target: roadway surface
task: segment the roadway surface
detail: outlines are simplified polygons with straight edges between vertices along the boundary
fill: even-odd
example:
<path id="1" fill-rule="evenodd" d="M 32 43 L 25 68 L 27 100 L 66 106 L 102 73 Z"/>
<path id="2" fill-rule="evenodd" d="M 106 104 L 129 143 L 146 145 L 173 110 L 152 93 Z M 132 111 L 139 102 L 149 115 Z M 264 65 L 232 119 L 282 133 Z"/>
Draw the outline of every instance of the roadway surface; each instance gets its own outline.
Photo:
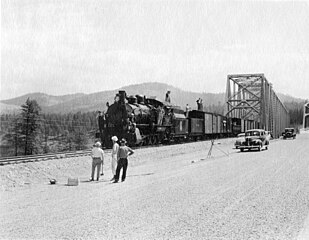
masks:
<path id="1" fill-rule="evenodd" d="M 76 187 L 65 186 L 64 182 L 54 185 L 34 184 L 30 187 L 20 188 L 13 191 L 8 190 L 1 192 L 0 239 L 178 239 L 309 239 L 308 231 L 309 227 L 309 133 L 302 133 L 294 140 L 275 140 L 270 143 L 269 150 L 246 152 L 242 153 L 232 149 L 233 145 L 231 141 L 222 142 L 213 149 L 211 158 L 206 158 L 210 142 L 201 142 L 158 148 L 139 150 L 129 159 L 128 177 L 124 183 L 110 184 L 111 172 L 106 170 L 102 180 L 98 182 L 87 182 L 89 171 L 80 177 L 82 182 Z M 84 161 L 90 164 L 90 159 L 84 157 Z"/>

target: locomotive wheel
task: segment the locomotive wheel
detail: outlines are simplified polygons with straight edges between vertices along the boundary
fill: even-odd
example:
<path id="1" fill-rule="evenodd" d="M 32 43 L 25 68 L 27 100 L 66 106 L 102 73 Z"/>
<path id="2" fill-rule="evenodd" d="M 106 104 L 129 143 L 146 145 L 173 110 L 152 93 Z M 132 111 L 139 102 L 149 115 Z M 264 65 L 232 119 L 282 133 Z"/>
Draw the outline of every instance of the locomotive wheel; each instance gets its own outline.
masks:
<path id="1" fill-rule="evenodd" d="M 143 140 L 142 145 L 145 146 L 148 144 L 148 140 L 146 136 Z"/>
<path id="2" fill-rule="evenodd" d="M 148 136 L 148 145 L 152 145 L 152 141 L 151 136 Z"/>
<path id="3" fill-rule="evenodd" d="M 171 129 L 170 128 L 166 128 L 165 133 L 165 137 L 167 142 L 169 143 L 171 139 L 170 133 L 171 135 Z"/>

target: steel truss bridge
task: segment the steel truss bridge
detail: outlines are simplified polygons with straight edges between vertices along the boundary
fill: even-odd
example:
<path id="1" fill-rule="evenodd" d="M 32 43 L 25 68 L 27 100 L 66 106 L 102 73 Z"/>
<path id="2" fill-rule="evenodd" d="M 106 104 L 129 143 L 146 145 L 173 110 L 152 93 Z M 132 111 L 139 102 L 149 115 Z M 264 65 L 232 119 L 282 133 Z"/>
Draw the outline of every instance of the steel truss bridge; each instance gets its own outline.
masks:
<path id="1" fill-rule="evenodd" d="M 263 74 L 239 74 L 235 75 L 228 75 L 227 80 L 226 99 L 227 105 L 226 112 L 226 116 L 234 118 L 240 118 L 246 120 L 253 120 L 257 122 L 261 128 L 272 132 L 274 138 L 278 138 L 284 130 L 284 128 L 288 127 L 290 120 L 288 111 L 279 99 L 273 89 L 271 83 L 269 83 Z"/>
<path id="2" fill-rule="evenodd" d="M 308 102 L 304 104 L 304 110 L 303 123 L 303 127 L 304 129 L 308 129 L 309 127 L 309 102 Z"/>

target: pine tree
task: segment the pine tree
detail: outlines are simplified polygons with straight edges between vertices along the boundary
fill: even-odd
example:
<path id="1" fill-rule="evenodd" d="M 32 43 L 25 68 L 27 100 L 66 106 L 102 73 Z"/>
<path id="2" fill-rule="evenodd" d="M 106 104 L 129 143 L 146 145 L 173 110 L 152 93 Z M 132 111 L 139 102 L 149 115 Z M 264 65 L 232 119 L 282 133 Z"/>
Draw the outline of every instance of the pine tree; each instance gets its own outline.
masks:
<path id="1" fill-rule="evenodd" d="M 11 116 L 10 121 L 7 121 L 11 124 L 6 128 L 7 132 L 3 137 L 3 140 L 7 142 L 10 147 L 5 153 L 1 153 L 2 156 L 2 154 L 10 156 L 13 155 L 17 156 L 19 154 L 21 145 L 20 146 L 21 140 L 21 123 L 20 119 L 16 116 Z"/>
<path id="2" fill-rule="evenodd" d="M 21 124 L 22 133 L 22 137 L 23 137 L 22 141 L 24 148 L 24 154 L 27 155 L 32 154 L 36 151 L 37 147 L 36 145 L 39 122 L 40 112 L 41 109 L 36 100 L 31 100 L 28 98 L 25 104 L 24 103 L 21 107 L 22 126 Z"/>

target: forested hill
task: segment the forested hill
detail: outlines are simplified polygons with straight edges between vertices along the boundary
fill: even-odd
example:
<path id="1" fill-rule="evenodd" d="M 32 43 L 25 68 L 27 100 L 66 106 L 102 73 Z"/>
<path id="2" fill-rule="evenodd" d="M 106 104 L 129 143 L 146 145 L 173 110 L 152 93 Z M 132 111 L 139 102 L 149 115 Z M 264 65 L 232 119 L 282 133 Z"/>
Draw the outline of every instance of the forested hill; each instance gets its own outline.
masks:
<path id="1" fill-rule="evenodd" d="M 100 110 L 104 110 L 106 102 L 113 102 L 114 96 L 120 90 L 125 90 L 128 95 L 137 95 L 135 94 L 150 96 L 155 96 L 159 99 L 164 100 L 164 97 L 167 90 L 171 90 L 171 98 L 173 103 L 184 108 L 187 103 L 192 107 L 195 107 L 197 98 L 202 98 L 205 106 L 208 105 L 216 105 L 224 103 L 225 93 L 206 93 L 207 89 L 205 89 L 205 92 L 200 93 L 185 91 L 163 83 L 143 83 L 141 84 L 132 85 L 121 87 L 121 88 L 109 91 L 104 91 L 88 94 L 79 94 L 60 96 L 55 96 L 39 93 L 28 94 L 17 98 L 0 101 L 1 103 L 6 105 L 7 109 L 11 106 L 19 106 L 25 102 L 28 97 L 37 101 L 41 107 L 43 112 L 48 113 L 63 113 L 86 112 Z"/>
<path id="2" fill-rule="evenodd" d="M 167 90 L 171 90 L 171 99 L 173 103 L 183 108 L 188 104 L 190 105 L 192 109 L 196 108 L 196 101 L 199 97 L 203 99 L 205 110 L 223 114 L 224 110 L 225 100 L 225 93 L 207 93 L 207 89 L 200 93 L 187 91 L 177 88 L 167 84 L 154 82 L 155 83 L 145 83 L 126 86 L 113 90 L 87 94 L 80 93 L 60 96 L 54 96 L 42 93 L 34 93 L 7 100 L 0 101 L 0 107 L 1 113 L 10 113 L 19 111 L 21 105 L 25 102 L 27 98 L 33 99 L 37 101 L 41 108 L 43 113 L 59 113 L 64 114 L 81 112 L 81 113 L 97 111 L 98 110 L 105 110 L 105 106 L 106 102 L 112 102 L 116 93 L 120 90 L 125 90 L 128 95 L 135 95 L 137 94 L 156 97 L 160 100 L 163 100 Z M 277 93 L 278 96 L 290 112 L 291 116 L 292 122 L 299 122 L 301 117 L 302 106 L 305 102 L 305 99 L 296 98 L 288 95 Z"/>

